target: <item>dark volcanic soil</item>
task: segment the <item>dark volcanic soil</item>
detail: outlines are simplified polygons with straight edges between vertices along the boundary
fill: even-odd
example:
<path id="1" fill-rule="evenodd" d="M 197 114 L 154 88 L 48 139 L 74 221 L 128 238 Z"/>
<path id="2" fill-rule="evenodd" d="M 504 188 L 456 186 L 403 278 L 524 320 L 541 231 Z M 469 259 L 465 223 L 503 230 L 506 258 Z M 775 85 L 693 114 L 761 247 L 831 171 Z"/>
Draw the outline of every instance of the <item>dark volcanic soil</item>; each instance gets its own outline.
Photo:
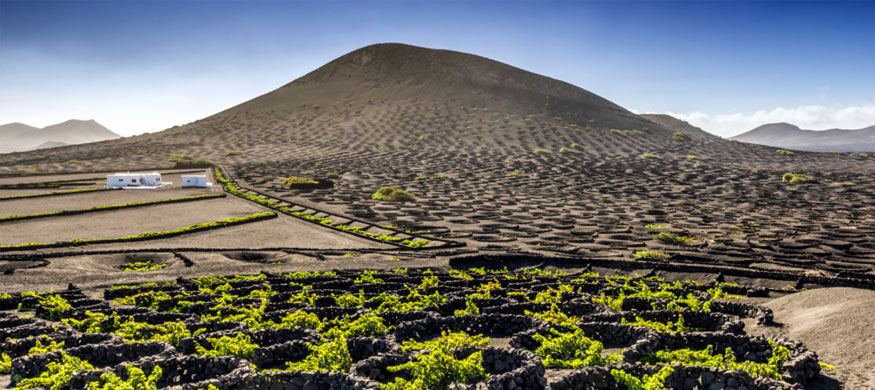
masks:
<path id="1" fill-rule="evenodd" d="M 397 234 L 421 235 L 461 246 L 417 251 L 394 247 L 283 215 L 275 219 L 158 240 L 0 253 L 0 292 L 60 288 L 74 282 L 91 294 L 109 283 L 163 281 L 209 273 L 255 273 L 259 271 L 366 268 L 560 265 L 573 268 L 600 267 L 629 273 L 718 277 L 777 292 L 782 288 L 849 286 L 871 289 L 875 284 L 875 156 L 845 153 L 777 153 L 775 148 L 725 141 L 665 118 L 645 119 L 582 89 L 476 56 L 397 45 L 378 45 L 355 51 L 273 92 L 207 118 L 160 132 L 118 140 L 0 156 L 0 185 L 101 177 L 107 171 L 170 168 L 169 157 L 183 153 L 217 162 L 242 188 L 259 191 L 286 202 L 381 226 L 391 225 Z M 77 238 L 118 237 L 270 210 L 256 203 L 231 198 L 0 224 L 0 245 Z M 81 194 L 19 200 L 0 200 L 0 216 L 158 199 L 221 191 L 218 186 L 210 190 Z M 809 320 L 795 319 L 777 333 L 800 339 L 833 363 L 852 368 L 836 370 L 835 377 L 853 388 L 871 384 L 871 378 L 851 378 L 852 372 L 875 365 L 874 357 L 842 355 L 844 344 L 798 325 Z M 854 309 L 836 311 L 819 300 L 780 301 L 769 303 L 779 320 L 821 309 L 830 314 L 830 322 L 816 316 L 817 329 L 841 329 L 845 340 L 862 339 L 861 321 L 842 322 Z M 167 268 L 144 274 L 125 273 L 117 268 L 120 256 L 132 253 L 167 256 Z M 329 189 L 289 190 L 279 184 L 288 176 L 324 177 L 330 173 L 341 175 Z M 371 194 L 384 185 L 406 189 L 418 198 L 417 202 L 390 203 L 371 200 Z M 653 236 L 662 232 L 692 238 L 680 245 L 662 242 Z M 671 257 L 660 260 L 635 259 L 633 253 L 645 250 L 660 251 Z M 804 183 L 782 183 L 784 173 L 804 173 L 812 180 Z M 59 189 L 0 190 L 0 197 L 54 191 Z M 690 138 L 676 137 L 676 131 L 689 132 Z M 99 182 L 72 188 L 99 187 Z"/>

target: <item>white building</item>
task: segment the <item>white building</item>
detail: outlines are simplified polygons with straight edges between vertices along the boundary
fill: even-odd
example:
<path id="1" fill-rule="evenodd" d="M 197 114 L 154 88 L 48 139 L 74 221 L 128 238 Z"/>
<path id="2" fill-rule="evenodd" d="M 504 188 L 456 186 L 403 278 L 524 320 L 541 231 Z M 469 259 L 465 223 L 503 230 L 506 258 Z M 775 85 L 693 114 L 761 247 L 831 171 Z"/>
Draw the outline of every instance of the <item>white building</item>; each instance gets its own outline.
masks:
<path id="1" fill-rule="evenodd" d="M 195 187 L 206 188 L 211 186 L 211 183 L 208 182 L 206 175 L 182 175 L 182 187 Z"/>
<path id="2" fill-rule="evenodd" d="M 107 175 L 107 187 L 130 188 L 141 188 L 145 189 L 152 188 L 159 188 L 173 184 L 169 182 L 163 182 L 160 174 L 156 172 L 151 173 L 118 173 L 110 175 Z"/>

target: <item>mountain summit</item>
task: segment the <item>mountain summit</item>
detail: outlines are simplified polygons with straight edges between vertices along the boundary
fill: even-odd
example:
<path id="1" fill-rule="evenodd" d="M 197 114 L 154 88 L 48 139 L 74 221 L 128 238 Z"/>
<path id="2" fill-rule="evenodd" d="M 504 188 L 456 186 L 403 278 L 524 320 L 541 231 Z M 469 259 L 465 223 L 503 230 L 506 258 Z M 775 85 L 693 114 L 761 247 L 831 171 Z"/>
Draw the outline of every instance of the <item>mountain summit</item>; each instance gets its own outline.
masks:
<path id="1" fill-rule="evenodd" d="M 300 159 L 306 157 L 339 158 L 350 153 L 375 153 L 382 159 L 385 153 L 409 152 L 444 153 L 458 156 L 473 153 L 500 153 L 528 159 L 535 153 L 563 153 L 566 157 L 599 156 L 634 156 L 670 147 L 675 129 L 639 116 L 595 94 L 568 83 L 540 75 L 476 55 L 391 43 L 372 45 L 350 52 L 275 90 L 201 120 L 159 132 L 126 138 L 124 143 L 111 142 L 98 148 L 69 146 L 54 149 L 48 160 L 62 162 L 71 159 L 82 161 L 94 159 L 121 166 L 161 166 L 174 154 L 188 154 L 222 163 L 254 163 Z M 241 152 L 226 156 L 229 151 Z"/>
<path id="2" fill-rule="evenodd" d="M 639 126 L 646 126 L 646 122 L 632 113 L 609 101 L 574 85 L 530 72 L 480 56 L 453 51 L 432 49 L 395 43 L 387 43 L 368 46 L 344 55 L 276 90 L 226 111 L 225 114 L 242 111 L 279 109 L 307 105 L 373 104 L 377 102 L 396 105 L 399 101 L 430 102 L 460 106 L 482 107 L 519 113 L 547 113 L 559 115 L 584 114 L 589 119 L 599 118 L 606 119 L 620 117 Z"/>

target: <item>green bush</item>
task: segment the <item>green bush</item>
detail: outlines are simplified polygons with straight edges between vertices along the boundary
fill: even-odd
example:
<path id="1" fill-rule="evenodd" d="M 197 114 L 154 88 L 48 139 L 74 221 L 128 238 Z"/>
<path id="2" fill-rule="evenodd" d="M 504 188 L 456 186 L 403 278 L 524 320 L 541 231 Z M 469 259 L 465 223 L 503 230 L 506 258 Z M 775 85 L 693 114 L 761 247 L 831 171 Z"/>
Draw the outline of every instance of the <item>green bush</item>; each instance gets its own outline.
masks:
<path id="1" fill-rule="evenodd" d="M 651 235 L 653 239 L 670 245 L 682 245 L 694 241 L 696 237 L 693 237 L 666 232 L 659 232 L 661 233 Z"/>
<path id="2" fill-rule="evenodd" d="M 242 358 L 252 358 L 255 349 L 260 346 L 251 342 L 251 337 L 239 331 L 235 337 L 223 336 L 219 338 L 207 338 L 207 342 L 213 347 L 210 350 L 200 345 L 196 345 L 196 354 L 207 356 L 228 356 L 232 355 Z"/>
<path id="3" fill-rule="evenodd" d="M 671 333 L 684 333 L 694 330 L 684 325 L 684 316 L 679 314 L 676 322 L 670 321 L 666 323 L 655 321 L 646 320 L 639 316 L 635 316 L 635 321 L 628 321 L 624 318 L 621 318 L 621 323 L 631 326 L 649 328 L 658 332 Z"/>
<path id="4" fill-rule="evenodd" d="M 114 373 L 110 372 L 105 373 L 100 376 L 100 382 L 91 382 L 87 385 L 86 390 L 158 390 L 157 382 L 161 377 L 163 372 L 160 366 L 156 365 L 148 377 L 141 369 L 130 365 L 125 365 L 128 375 L 128 380 L 123 380 Z"/>
<path id="5" fill-rule="evenodd" d="M 684 349 L 657 351 L 642 358 L 642 362 L 649 364 L 671 364 L 680 363 L 684 365 L 696 365 L 720 368 L 726 370 L 741 370 L 754 377 L 766 377 L 778 380 L 782 378 L 783 365 L 788 361 L 791 351 L 787 348 L 769 340 L 771 353 L 766 363 L 759 363 L 752 361 L 746 361 L 738 362 L 731 348 L 726 348 L 723 354 L 714 354 L 714 347 L 709 345 L 705 350 L 698 350 Z"/>
<path id="6" fill-rule="evenodd" d="M 666 260 L 672 256 L 667 253 L 661 251 L 655 250 L 643 250 L 641 251 L 637 251 L 633 253 L 633 258 L 640 260 Z"/>
<path id="7" fill-rule="evenodd" d="M 0 355 L 0 375 L 7 374 L 11 373 L 11 359 L 9 355 L 4 353 Z"/>
<path id="8" fill-rule="evenodd" d="M 454 315 L 457 316 L 472 315 L 476 315 L 480 314 L 480 310 L 470 299 L 466 299 L 466 308 L 464 309 L 454 311 Z"/>
<path id="9" fill-rule="evenodd" d="M 332 173 L 327 173 L 325 176 L 326 179 L 335 180 L 341 179 L 341 175 L 336 173 L 330 172 Z"/>
<path id="10" fill-rule="evenodd" d="M 28 355 L 34 355 L 43 354 L 56 351 L 63 350 L 65 346 L 65 342 L 59 342 L 48 340 L 48 344 L 43 345 L 41 341 L 37 340 L 34 346 L 29 349 Z"/>
<path id="11" fill-rule="evenodd" d="M 692 141 L 692 140 L 691 136 L 683 132 L 678 131 L 673 134 L 672 139 L 673 141 L 677 142 L 684 143 Z"/>
<path id="12" fill-rule="evenodd" d="M 782 182 L 787 183 L 804 183 L 810 181 L 812 178 L 804 174 L 789 173 L 785 173 L 782 177 Z"/>
<path id="13" fill-rule="evenodd" d="M 16 389 L 43 388 L 49 390 L 64 390 L 69 388 L 69 383 L 74 373 L 80 371 L 90 371 L 96 369 L 91 364 L 77 357 L 68 355 L 62 351 L 60 353 L 60 359 L 51 361 L 47 365 L 45 370 L 38 376 L 24 379 L 16 385 Z"/>
<path id="14" fill-rule="evenodd" d="M 533 150 L 533 153 L 538 154 L 546 154 L 550 153 L 550 151 L 546 149 L 541 148 L 537 148 Z"/>
<path id="15" fill-rule="evenodd" d="M 238 156 L 243 154 L 243 152 L 236 150 L 232 150 L 225 153 L 226 158 L 227 157 Z"/>
<path id="16" fill-rule="evenodd" d="M 603 357 L 604 345 L 600 342 L 586 337 L 580 328 L 575 327 L 574 332 L 564 333 L 554 329 L 550 329 L 550 335 L 544 336 L 537 333 L 531 337 L 541 345 L 535 351 L 536 355 L 542 358 L 543 365 L 548 368 L 565 368 L 578 369 L 593 366 L 602 366 L 621 361 L 619 354 L 609 354 Z"/>
<path id="17" fill-rule="evenodd" d="M 308 184 L 319 184 L 319 182 L 315 180 L 305 177 L 291 176 L 283 180 L 282 185 L 286 187 L 292 188 L 297 185 Z"/>
<path id="18" fill-rule="evenodd" d="M 659 155 L 647 152 L 643 153 L 641 155 L 642 158 L 660 158 L 660 156 Z"/>
<path id="19" fill-rule="evenodd" d="M 792 151 L 783 149 L 777 149 L 776 152 L 783 155 L 792 155 L 796 154 Z"/>
<path id="20" fill-rule="evenodd" d="M 184 154 L 179 154 L 181 155 L 176 155 L 167 160 L 174 163 L 173 168 L 209 168 L 215 166 L 215 164 L 207 160 L 200 159 Z"/>
<path id="21" fill-rule="evenodd" d="M 619 369 L 612 369 L 610 373 L 617 383 L 623 386 L 628 390 L 668 390 L 666 383 L 669 377 L 674 373 L 674 368 L 667 366 L 662 368 L 656 373 L 652 375 L 645 375 L 640 379 Z"/>
<path id="22" fill-rule="evenodd" d="M 367 270 L 363 270 L 360 274 L 354 281 L 355 284 L 374 284 L 381 283 L 384 281 L 376 277 L 378 271 Z"/>
<path id="23" fill-rule="evenodd" d="M 340 335 L 332 340 L 326 342 L 319 345 L 307 345 L 310 353 L 305 359 L 299 362 L 286 362 L 288 371 L 303 371 L 312 372 L 317 371 L 340 372 L 348 372 L 352 364 L 352 359 L 349 352 L 346 338 Z"/>
<path id="24" fill-rule="evenodd" d="M 333 321 L 331 329 L 326 334 L 332 337 L 339 334 L 346 338 L 359 337 L 380 337 L 385 335 L 392 329 L 385 324 L 383 318 L 371 312 L 358 316 L 355 320 L 350 320 L 350 316 L 346 315 L 342 318 Z"/>
<path id="25" fill-rule="evenodd" d="M 376 200 L 392 202 L 402 202 L 415 201 L 417 200 L 415 196 L 404 190 L 392 187 L 382 187 L 374 193 L 371 197 L 372 199 Z"/>
<path id="26" fill-rule="evenodd" d="M 158 270 L 166 268 L 167 264 L 155 264 L 150 260 L 146 261 L 140 262 L 129 262 L 124 265 L 124 272 L 145 272 Z"/>
<path id="27" fill-rule="evenodd" d="M 39 315 L 43 318 L 50 320 L 57 320 L 61 318 L 63 313 L 72 309 L 72 305 L 70 305 L 66 299 L 58 295 L 53 294 L 44 297 L 40 295 L 35 294 L 33 295 L 39 299 L 39 304 L 42 306 L 43 312 Z"/>
<path id="28" fill-rule="evenodd" d="M 420 351 L 429 352 L 417 354 L 414 361 L 386 368 L 391 372 L 406 371 L 411 377 L 410 381 L 403 378 L 396 378 L 394 383 L 381 384 L 381 388 L 387 390 L 439 390 L 446 389 L 450 384 L 458 382 L 464 383 L 489 377 L 482 366 L 483 362 L 482 351 L 478 351 L 461 360 L 455 358 L 454 351 L 463 347 L 487 345 L 490 339 L 478 335 L 470 336 L 464 332 L 453 333 L 444 331 L 439 339 L 420 343 L 412 341 L 405 341 L 401 350 L 405 352 Z"/>

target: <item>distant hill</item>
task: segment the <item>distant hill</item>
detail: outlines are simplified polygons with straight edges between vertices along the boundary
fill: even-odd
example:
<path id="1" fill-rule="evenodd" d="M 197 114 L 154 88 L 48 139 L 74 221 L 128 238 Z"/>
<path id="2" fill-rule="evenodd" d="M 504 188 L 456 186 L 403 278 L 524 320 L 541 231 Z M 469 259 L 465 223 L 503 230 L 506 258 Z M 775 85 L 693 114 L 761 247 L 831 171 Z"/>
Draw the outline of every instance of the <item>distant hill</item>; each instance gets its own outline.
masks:
<path id="1" fill-rule="evenodd" d="M 34 148 L 36 150 L 42 149 L 46 149 L 58 147 L 67 146 L 68 144 L 62 142 L 52 141 L 48 141 L 41 144 Z"/>
<path id="2" fill-rule="evenodd" d="M 664 127 L 670 130 L 684 132 L 694 137 L 703 138 L 718 138 L 718 137 L 698 127 L 694 126 L 687 122 L 666 114 L 642 114 L 640 116 Z"/>
<path id="3" fill-rule="evenodd" d="M 820 152 L 836 151 L 849 152 L 870 152 L 875 151 L 875 125 L 863 129 L 853 130 L 834 129 L 826 130 L 805 130 L 789 123 L 774 123 L 760 126 L 754 129 L 731 138 L 738 141 L 791 149 Z"/>
<path id="4" fill-rule="evenodd" d="M 46 127 L 41 129 L 20 123 L 11 123 L 0 126 L 0 152 L 23 151 L 94 142 L 120 138 L 120 136 L 93 120 L 70 120 Z"/>

